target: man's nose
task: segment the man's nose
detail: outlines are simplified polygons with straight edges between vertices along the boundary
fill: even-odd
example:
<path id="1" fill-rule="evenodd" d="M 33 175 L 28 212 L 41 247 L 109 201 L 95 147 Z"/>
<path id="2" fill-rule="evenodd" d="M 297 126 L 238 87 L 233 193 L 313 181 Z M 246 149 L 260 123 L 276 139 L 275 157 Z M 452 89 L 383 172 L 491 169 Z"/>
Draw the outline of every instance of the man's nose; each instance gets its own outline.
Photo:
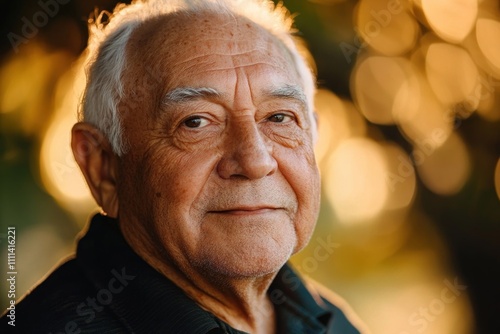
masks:
<path id="1" fill-rule="evenodd" d="M 244 122 L 231 126 L 224 141 L 224 150 L 223 155 L 217 166 L 217 171 L 221 178 L 225 179 L 234 178 L 259 179 L 272 174 L 277 170 L 277 162 L 273 156 L 272 148 L 272 144 L 268 138 L 259 130 L 258 125 L 254 122 Z"/>

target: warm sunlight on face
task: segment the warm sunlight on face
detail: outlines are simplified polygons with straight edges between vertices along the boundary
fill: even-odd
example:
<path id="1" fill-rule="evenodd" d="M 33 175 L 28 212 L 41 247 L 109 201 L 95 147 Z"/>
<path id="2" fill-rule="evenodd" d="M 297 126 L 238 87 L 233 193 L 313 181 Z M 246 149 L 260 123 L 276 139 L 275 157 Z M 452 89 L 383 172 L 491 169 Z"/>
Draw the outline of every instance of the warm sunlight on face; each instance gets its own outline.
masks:
<path id="1" fill-rule="evenodd" d="M 132 54 L 128 89 L 134 90 L 135 75 L 144 75 L 143 64 L 158 64 L 147 73 L 156 73 L 158 86 L 139 92 L 141 105 L 125 100 L 124 133 L 130 149 L 122 158 L 119 184 L 120 216 L 129 220 L 121 225 L 128 240 L 136 238 L 137 229 L 157 248 L 165 251 L 176 265 L 186 271 L 213 272 L 229 276 L 259 276 L 277 271 L 293 253 L 305 246 L 314 227 L 319 207 L 319 176 L 314 157 L 310 118 L 302 84 L 290 56 L 276 39 L 250 21 L 214 16 L 208 19 L 206 15 L 188 19 L 184 16 L 154 22 L 133 36 L 129 50 L 133 50 L 143 34 L 152 29 L 158 33 L 148 40 L 147 48 L 154 46 L 158 51 L 143 62 L 144 54 Z M 165 37 L 164 31 L 184 30 Z"/>

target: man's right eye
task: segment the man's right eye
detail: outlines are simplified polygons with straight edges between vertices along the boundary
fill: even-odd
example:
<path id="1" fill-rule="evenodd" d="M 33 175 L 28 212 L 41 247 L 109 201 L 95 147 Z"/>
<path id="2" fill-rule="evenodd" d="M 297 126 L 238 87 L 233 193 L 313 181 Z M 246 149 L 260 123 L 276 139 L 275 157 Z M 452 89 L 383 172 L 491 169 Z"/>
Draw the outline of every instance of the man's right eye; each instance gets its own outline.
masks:
<path id="1" fill-rule="evenodd" d="M 183 122 L 184 125 L 189 128 L 200 128 L 205 126 L 208 125 L 208 120 L 202 117 L 198 116 L 194 116 L 187 119 Z"/>

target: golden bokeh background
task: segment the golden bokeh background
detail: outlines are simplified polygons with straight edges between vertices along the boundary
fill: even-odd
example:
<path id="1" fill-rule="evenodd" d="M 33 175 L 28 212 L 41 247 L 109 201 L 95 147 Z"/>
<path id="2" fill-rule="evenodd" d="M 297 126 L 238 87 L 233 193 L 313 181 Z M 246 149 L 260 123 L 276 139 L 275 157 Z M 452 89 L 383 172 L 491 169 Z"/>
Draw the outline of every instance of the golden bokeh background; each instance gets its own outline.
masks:
<path id="1" fill-rule="evenodd" d="M 348 301 L 374 334 L 445 334 L 500 333 L 496 314 L 500 308 L 500 123 L 500 11 L 498 0 L 290 0 L 283 3 L 293 12 L 297 12 L 296 22 L 316 61 L 319 86 L 316 103 L 320 136 L 316 151 L 323 179 L 322 208 L 317 228 L 309 246 L 291 260 L 297 269 L 335 291 Z M 17 226 L 17 293 L 26 292 L 64 257 L 74 251 L 75 237 L 96 207 L 70 151 L 70 128 L 76 120 L 76 110 L 85 79 L 81 54 L 86 42 L 86 18 L 95 8 L 111 10 L 116 1 L 57 1 L 51 12 L 34 0 L 8 4 L 4 13 L 2 54 L 0 72 L 0 150 L 1 203 L 0 257 L 6 260 L 6 226 Z M 3 284 L 0 298 L 2 310 L 8 304 Z M 24 18 L 35 24 L 36 32 L 26 30 Z M 14 41 L 10 32 L 22 37 Z M 40 12 L 46 13 L 47 22 L 43 21 Z"/>

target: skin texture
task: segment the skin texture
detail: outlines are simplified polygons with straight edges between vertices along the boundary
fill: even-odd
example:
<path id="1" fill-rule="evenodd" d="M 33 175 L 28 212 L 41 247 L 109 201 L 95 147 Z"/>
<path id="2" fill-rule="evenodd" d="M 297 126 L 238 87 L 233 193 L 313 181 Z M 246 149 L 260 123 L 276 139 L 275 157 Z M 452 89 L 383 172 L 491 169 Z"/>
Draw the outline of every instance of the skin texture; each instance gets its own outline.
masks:
<path id="1" fill-rule="evenodd" d="M 128 152 L 120 158 L 114 155 L 104 136 L 90 124 L 80 123 L 74 126 L 72 146 L 77 160 L 97 201 L 108 215 L 117 217 L 126 240 L 142 258 L 178 285 L 201 306 L 238 329 L 255 333 L 273 333 L 275 326 L 272 306 L 266 292 L 275 275 L 291 255 L 304 247 L 312 234 L 319 208 L 319 176 L 314 157 L 310 113 L 304 100 L 302 84 L 290 56 L 279 41 L 260 27 L 246 19 L 206 13 L 202 15 L 180 15 L 158 18 L 146 23 L 133 33 L 128 46 L 128 64 L 124 74 L 126 95 L 119 105 Z M 198 94 L 182 94 L 187 88 L 194 89 Z"/>

